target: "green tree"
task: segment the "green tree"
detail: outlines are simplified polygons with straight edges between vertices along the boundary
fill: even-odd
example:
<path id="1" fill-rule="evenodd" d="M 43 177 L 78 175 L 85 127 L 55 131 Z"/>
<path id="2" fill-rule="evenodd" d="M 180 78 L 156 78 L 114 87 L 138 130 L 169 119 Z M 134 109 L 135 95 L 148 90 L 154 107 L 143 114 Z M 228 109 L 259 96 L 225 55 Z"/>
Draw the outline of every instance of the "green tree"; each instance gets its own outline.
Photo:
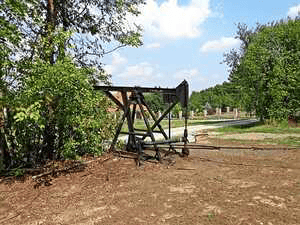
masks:
<path id="1" fill-rule="evenodd" d="M 299 70 L 299 60 L 300 46 L 299 44 L 300 20 L 288 20 L 272 24 L 268 26 L 264 26 L 252 39 L 238 65 L 235 72 L 233 74 L 234 82 L 242 88 L 244 101 L 243 105 L 253 105 L 257 114 L 262 120 L 271 118 L 280 120 L 285 119 L 290 115 L 293 115 L 296 110 L 300 107 Z"/>
<path id="2" fill-rule="evenodd" d="M 4 137 L 6 137 L 5 143 L 8 145 L 6 163 L 5 167 L 12 167 L 10 168 L 29 166 L 35 166 L 47 159 L 54 159 L 75 158 L 76 155 L 81 155 L 86 153 L 99 154 L 102 152 L 102 141 L 111 137 L 115 122 L 111 115 L 106 112 L 109 102 L 106 97 L 94 91 L 93 86 L 94 75 L 97 71 L 91 68 L 78 68 L 68 56 L 59 56 L 55 64 L 42 60 L 26 61 L 19 65 L 22 69 L 22 75 L 18 81 L 18 84 L 21 88 L 10 89 L 2 99 L 9 110 L 5 119 L 5 126 Z M 57 32 L 57 36 L 52 37 L 54 42 L 64 42 L 70 33 L 61 31 Z"/>
<path id="3" fill-rule="evenodd" d="M 179 114 L 180 110 L 183 114 L 182 110 L 183 111 L 180 103 L 179 103 L 174 106 L 174 107 L 171 111 L 174 116 L 178 118 L 179 116 Z"/>
<path id="4" fill-rule="evenodd" d="M 62 58 L 66 52 L 71 53 L 77 65 L 82 66 L 89 66 L 96 67 L 102 71 L 102 66 L 101 59 L 103 55 L 109 53 L 114 50 L 128 45 L 136 47 L 142 45 L 141 36 L 141 28 L 135 25 L 129 26 L 128 18 L 131 16 L 137 16 L 139 12 L 138 8 L 140 4 L 144 4 L 144 0 L 116 0 L 112 1 L 100 0 L 86 1 L 88 0 L 76 0 L 72 1 L 58 0 L 28 0 L 23 2 L 26 8 L 26 18 L 16 18 L 11 21 L 11 10 L 4 10 L 2 16 L 17 26 L 26 40 L 22 49 L 22 54 L 30 59 L 41 58 L 54 64 L 59 54 Z M 74 34 L 64 43 L 58 43 L 54 41 L 57 31 L 61 30 L 66 31 L 74 31 Z M 38 40 L 47 39 L 47 42 L 43 42 L 43 46 Z M 4 2 L 15 2 L 8 0 Z M 3 3 L 4 6 L 8 5 Z"/>
<path id="5" fill-rule="evenodd" d="M 147 104 L 148 104 L 150 108 L 153 112 L 158 113 L 159 111 L 162 112 L 166 109 L 165 102 L 164 104 L 163 97 L 158 93 L 147 93 L 149 94 L 145 94 L 145 100 Z"/>
<path id="6" fill-rule="evenodd" d="M 236 90 L 233 86 L 231 82 L 224 82 L 223 84 L 219 84 L 204 90 L 202 90 L 199 92 L 193 92 L 191 96 L 190 95 L 189 105 L 190 109 L 196 111 L 202 111 L 205 109 L 205 105 L 208 103 L 211 107 L 215 108 L 236 107 L 240 104 L 237 100 L 237 95 Z"/>
<path id="7" fill-rule="evenodd" d="M 138 27 L 127 29 L 127 15 L 138 15 L 138 5 L 143 3 L 143 0 L 113 1 L 105 1 L 101 0 L 91 1 L 80 0 L 72 1 L 49 0 L 45 1 L 30 0 L 18 1 L 6 0 L 0 2 L 0 23 L 1 29 L 0 33 L 1 93 L 1 103 L 5 125 L 1 131 L 1 156 L 6 155 L 5 164 L 0 162 L 2 168 L 33 165 L 39 163 L 45 159 L 58 158 L 74 158 L 77 154 L 92 153 L 101 153 L 101 142 L 111 136 L 114 122 L 110 115 L 105 112 L 109 103 L 106 98 L 93 90 L 93 84 L 99 80 L 106 81 L 107 77 L 101 68 L 101 57 L 117 48 L 129 45 L 137 47 L 142 44 L 140 31 Z M 120 43 L 111 50 L 104 47 L 111 42 Z M 4 152 L 2 147 L 6 144 Z M 88 67 L 93 65 L 93 69 Z"/>
<path id="8" fill-rule="evenodd" d="M 7 96 L 10 91 L 10 87 L 13 86 L 16 77 L 13 68 L 17 68 L 17 63 L 13 58 L 15 57 L 14 52 L 16 52 L 21 40 L 21 33 L 17 26 L 11 22 L 14 20 L 17 20 L 25 17 L 26 11 L 26 6 L 25 1 L 15 0 L 16 1 L 9 0 L 0 2 L 0 66 L 0 115 L 1 119 L 0 138 L 0 171 L 9 166 L 10 162 L 9 149 L 10 146 L 7 143 L 7 128 L 8 124 L 7 117 L 7 106 L 6 102 Z"/>
<path id="9" fill-rule="evenodd" d="M 14 145 L 14 152 L 19 162 L 26 163 L 24 160 L 30 158 L 30 162 L 39 162 L 47 158 L 73 158 L 77 155 L 81 155 L 85 153 L 97 154 L 102 152 L 102 141 L 110 137 L 114 126 L 114 121 L 111 115 L 106 112 L 109 102 L 104 96 L 94 91 L 89 78 L 95 72 L 91 69 L 81 68 L 76 68 L 75 64 L 69 59 L 65 57 L 64 61 L 57 61 L 56 65 L 47 64 L 43 62 L 36 62 L 31 65 L 31 76 L 24 80 L 22 91 L 18 92 L 14 99 L 14 107 L 17 109 L 13 116 L 14 120 L 12 125 L 16 134 L 12 136 Z M 49 145 L 47 141 L 49 134 L 52 141 Z"/>

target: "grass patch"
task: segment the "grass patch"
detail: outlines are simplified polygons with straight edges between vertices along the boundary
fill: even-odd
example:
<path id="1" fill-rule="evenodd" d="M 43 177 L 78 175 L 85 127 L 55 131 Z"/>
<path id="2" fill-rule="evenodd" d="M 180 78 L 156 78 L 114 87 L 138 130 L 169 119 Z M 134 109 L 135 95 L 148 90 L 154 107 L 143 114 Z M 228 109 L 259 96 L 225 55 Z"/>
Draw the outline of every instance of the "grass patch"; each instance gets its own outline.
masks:
<path id="1" fill-rule="evenodd" d="M 282 145 L 294 147 L 300 147 L 299 133 L 300 135 L 300 127 L 289 127 L 287 122 L 265 121 L 267 122 L 259 122 L 251 124 L 245 125 L 239 125 L 214 129 L 214 131 L 220 132 L 220 139 L 222 135 L 231 134 L 254 133 L 265 133 L 274 134 L 274 137 L 270 138 L 265 138 L 262 140 L 248 140 L 247 138 L 243 139 L 237 139 L 233 138 L 227 139 L 226 137 L 226 141 L 230 141 L 239 143 L 244 144 L 263 144 Z"/>
<path id="2" fill-rule="evenodd" d="M 251 124 L 245 125 L 239 125 L 227 127 L 220 128 L 216 129 L 216 131 L 224 133 L 250 133 L 248 132 L 257 133 L 266 133 L 285 134 L 296 133 L 300 133 L 300 127 L 289 127 L 287 123 L 288 122 L 281 122 L 277 123 L 273 122 L 267 122 L 269 121 L 265 122 L 259 122 Z"/>
<path id="3" fill-rule="evenodd" d="M 262 144 L 273 145 L 280 145 L 292 147 L 300 147 L 300 144 L 299 137 L 286 137 L 284 138 L 267 138 L 263 140 L 257 140 L 237 139 L 234 138 L 230 139 L 222 139 L 222 143 L 226 143 L 238 145 L 254 145 L 259 144 L 264 145 Z M 220 145 L 220 138 L 211 138 L 210 141 L 215 144 Z"/>
<path id="4" fill-rule="evenodd" d="M 300 147 L 300 142 L 299 137 L 285 137 L 287 138 L 281 138 L 283 139 L 274 140 L 279 144 L 290 145 Z"/>

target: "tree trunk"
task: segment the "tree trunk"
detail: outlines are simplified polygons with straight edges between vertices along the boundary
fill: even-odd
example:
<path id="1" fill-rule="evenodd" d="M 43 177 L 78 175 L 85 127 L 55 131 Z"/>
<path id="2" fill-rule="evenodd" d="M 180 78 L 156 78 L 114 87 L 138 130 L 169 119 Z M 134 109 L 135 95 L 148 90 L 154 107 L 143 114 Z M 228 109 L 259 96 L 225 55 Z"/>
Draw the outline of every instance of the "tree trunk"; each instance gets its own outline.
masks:
<path id="1" fill-rule="evenodd" d="M 2 128 L 1 126 L 0 141 L 0 173 L 3 169 L 4 171 L 10 164 L 10 159 L 9 155 L 8 148 L 5 136 L 3 126 Z M 2 124 L 0 125 L 2 126 Z"/>
<path id="2" fill-rule="evenodd" d="M 57 12 L 55 8 L 54 0 L 48 0 L 47 11 L 47 30 L 49 45 L 52 47 L 51 45 L 53 45 L 53 40 L 52 33 L 54 32 L 56 24 L 56 18 Z M 53 49 L 49 57 L 49 60 L 51 64 L 55 64 L 54 49 Z"/>
<path id="3" fill-rule="evenodd" d="M 6 110 L 4 107 L 2 111 L 3 112 L 0 119 L 0 171 L 7 168 L 11 165 L 11 158 L 9 152 L 8 140 L 7 135 L 5 131 L 5 121 L 9 119 L 8 118 L 6 114 Z"/>

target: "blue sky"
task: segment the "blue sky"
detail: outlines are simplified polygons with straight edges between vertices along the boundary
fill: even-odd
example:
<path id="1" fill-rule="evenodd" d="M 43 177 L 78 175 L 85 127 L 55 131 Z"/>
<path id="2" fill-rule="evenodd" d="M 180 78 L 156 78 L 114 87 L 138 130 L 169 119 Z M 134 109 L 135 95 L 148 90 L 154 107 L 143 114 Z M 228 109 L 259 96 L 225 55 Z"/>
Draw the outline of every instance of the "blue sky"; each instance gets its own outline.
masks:
<path id="1" fill-rule="evenodd" d="M 131 23 L 133 22 L 142 25 L 144 29 L 143 38 L 144 45 L 139 48 L 128 47 L 120 49 L 109 55 L 105 56 L 103 61 L 107 72 L 112 74 L 112 83 L 116 86 L 156 86 L 174 88 L 184 79 L 188 80 L 190 87 L 190 92 L 197 91 L 222 83 L 227 80 L 228 74 L 226 66 L 220 63 L 223 59 L 223 53 L 231 49 L 239 46 L 239 41 L 233 38 L 237 30 L 237 22 L 246 23 L 249 27 L 253 27 L 257 22 L 262 23 L 266 23 L 289 16 L 294 17 L 300 9 L 300 1 L 280 0 L 268 1 L 258 0 L 245 1 L 237 0 L 169 0 L 165 1 L 161 0 L 146 0 L 147 4 L 141 8 L 142 15 L 137 18 L 128 18 Z"/>

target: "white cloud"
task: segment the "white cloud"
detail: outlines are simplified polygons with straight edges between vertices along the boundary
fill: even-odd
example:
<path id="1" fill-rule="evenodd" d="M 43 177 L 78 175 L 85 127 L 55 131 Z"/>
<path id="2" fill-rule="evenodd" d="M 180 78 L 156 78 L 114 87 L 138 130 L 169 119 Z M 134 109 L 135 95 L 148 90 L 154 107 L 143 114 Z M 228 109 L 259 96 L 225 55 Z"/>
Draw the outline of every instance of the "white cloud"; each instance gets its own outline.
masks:
<path id="1" fill-rule="evenodd" d="M 294 18 L 299 15 L 300 11 L 300 3 L 299 5 L 289 8 L 288 15 L 289 17 Z"/>
<path id="2" fill-rule="evenodd" d="M 168 0 L 162 3 L 163 4 L 159 4 L 154 0 L 147 0 L 145 5 L 141 7 L 141 15 L 137 18 L 135 20 L 132 18 L 137 24 L 141 24 L 144 28 L 146 34 L 159 38 L 173 39 L 180 38 L 193 38 L 198 37 L 201 33 L 199 26 L 210 16 L 211 12 L 209 5 L 209 0 L 191 0 L 188 5 L 184 6 L 178 4 L 177 0 Z"/>
<path id="3" fill-rule="evenodd" d="M 125 73 L 120 74 L 120 76 L 118 77 L 137 79 L 150 80 L 153 75 L 154 67 L 153 69 L 152 65 L 146 62 L 145 62 L 135 65 L 128 66 Z"/>
<path id="4" fill-rule="evenodd" d="M 181 81 L 185 79 L 185 80 L 190 81 L 191 81 L 194 77 L 199 75 L 199 73 L 198 69 L 194 68 L 195 69 L 187 69 L 181 70 L 175 73 L 174 78 L 177 80 Z"/>
<path id="5" fill-rule="evenodd" d="M 125 85 L 136 86 L 134 85 L 144 86 L 145 82 L 149 84 L 155 84 L 160 82 L 161 76 L 157 65 L 153 65 L 147 62 L 143 62 L 135 65 L 128 65 L 128 60 L 116 52 L 112 54 L 111 64 L 104 65 L 104 69 L 107 73 L 112 74 L 113 85 Z"/>
<path id="6" fill-rule="evenodd" d="M 160 48 L 160 43 L 151 43 L 147 45 L 144 47 L 150 49 L 156 48 Z"/>
<path id="7" fill-rule="evenodd" d="M 222 37 L 221 39 L 217 40 L 209 41 L 203 44 L 201 48 L 200 49 L 201 52 L 221 51 L 222 51 L 225 49 L 237 47 L 240 45 L 240 40 L 236 39 L 232 37 Z"/>
<path id="8" fill-rule="evenodd" d="M 125 57 L 122 57 L 119 53 L 115 52 L 112 55 L 112 63 L 104 66 L 104 70 L 109 74 L 119 73 L 124 68 L 128 61 Z"/>
<path id="9" fill-rule="evenodd" d="M 190 83 L 191 87 L 193 82 L 199 82 L 206 83 L 208 79 L 204 76 L 200 76 L 199 70 L 196 68 L 177 70 L 173 75 L 166 73 L 161 70 L 157 64 L 152 64 L 148 62 L 143 62 L 133 65 L 128 65 L 127 59 L 118 53 L 113 53 L 110 64 L 106 65 L 104 68 L 106 72 L 112 74 L 112 84 L 116 86 L 132 86 L 165 87 L 169 87 L 173 88 L 177 86 L 181 81 L 185 79 Z"/>
<path id="10" fill-rule="evenodd" d="M 125 64 L 129 61 L 124 57 L 123 57 L 118 53 L 113 53 L 112 58 L 112 65 L 114 66 L 118 66 L 124 64 Z"/>
<path id="11" fill-rule="evenodd" d="M 113 76 L 113 83 L 114 85 L 131 86 L 156 86 L 161 84 L 162 79 L 162 75 L 159 71 L 158 65 L 154 65 L 147 62 L 143 62 L 135 65 L 130 65 L 125 68 L 121 71 Z"/>
<path id="12" fill-rule="evenodd" d="M 112 74 L 113 73 L 113 69 L 112 65 L 105 65 L 103 68 L 107 74 Z"/>

